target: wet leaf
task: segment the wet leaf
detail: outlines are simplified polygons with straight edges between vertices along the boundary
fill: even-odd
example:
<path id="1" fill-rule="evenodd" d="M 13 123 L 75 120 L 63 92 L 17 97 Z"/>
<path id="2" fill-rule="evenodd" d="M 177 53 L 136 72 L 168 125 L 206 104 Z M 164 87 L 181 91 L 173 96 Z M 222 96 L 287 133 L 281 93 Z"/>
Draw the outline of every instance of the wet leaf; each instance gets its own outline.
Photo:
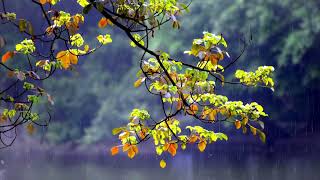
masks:
<path id="1" fill-rule="evenodd" d="M 130 159 L 134 158 L 134 156 L 138 153 L 138 149 L 136 145 L 130 145 L 130 147 L 128 151 L 128 156 Z"/>
<path id="2" fill-rule="evenodd" d="M 143 83 L 144 79 L 145 78 L 139 78 L 136 82 L 135 80 L 134 87 L 137 88 L 138 87 Z"/>
<path id="3" fill-rule="evenodd" d="M 119 153 L 119 147 L 117 146 L 115 146 L 110 149 L 111 153 L 112 157 L 113 156 Z"/>
<path id="4" fill-rule="evenodd" d="M 203 152 L 205 150 L 207 142 L 205 141 L 201 141 L 200 143 L 199 141 L 198 148 L 200 151 L 201 152 Z"/>
<path id="5" fill-rule="evenodd" d="M 162 159 L 160 162 L 160 166 L 161 168 L 165 168 L 166 166 L 166 162 Z"/>
<path id="6" fill-rule="evenodd" d="M 123 128 L 115 128 L 112 130 L 112 134 L 115 135 L 120 133 L 121 131 L 122 133 Z"/>
<path id="7" fill-rule="evenodd" d="M 176 146 L 173 144 L 169 144 L 168 148 L 168 152 L 173 156 L 175 156 L 177 151 Z"/>
<path id="8" fill-rule="evenodd" d="M 104 17 L 100 19 L 98 23 L 98 27 L 101 28 L 103 28 L 107 26 L 108 24 L 108 19 Z"/>
<path id="9" fill-rule="evenodd" d="M 250 129 L 253 135 L 255 136 L 257 133 L 257 129 L 255 127 L 251 126 L 250 125 Z"/>
<path id="10" fill-rule="evenodd" d="M 27 21 L 23 19 L 20 19 L 19 22 L 19 31 L 22 32 L 26 30 L 27 26 Z"/>
<path id="11" fill-rule="evenodd" d="M 77 64 L 78 62 L 78 57 L 75 55 L 67 51 L 61 51 L 56 55 L 56 59 L 60 61 L 61 61 L 62 66 L 64 69 L 68 69 L 69 68 L 71 64 Z"/>
<path id="12" fill-rule="evenodd" d="M 4 63 L 8 61 L 8 60 L 14 56 L 14 52 L 11 51 L 7 51 L 2 57 L 2 63 Z"/>
<path id="13" fill-rule="evenodd" d="M 30 135 L 34 134 L 35 130 L 35 128 L 33 124 L 31 123 L 29 123 L 26 127 L 27 133 Z"/>
<path id="14" fill-rule="evenodd" d="M 234 124 L 236 128 L 236 129 L 240 129 L 241 127 L 241 122 L 238 120 L 237 119 L 234 123 Z"/>

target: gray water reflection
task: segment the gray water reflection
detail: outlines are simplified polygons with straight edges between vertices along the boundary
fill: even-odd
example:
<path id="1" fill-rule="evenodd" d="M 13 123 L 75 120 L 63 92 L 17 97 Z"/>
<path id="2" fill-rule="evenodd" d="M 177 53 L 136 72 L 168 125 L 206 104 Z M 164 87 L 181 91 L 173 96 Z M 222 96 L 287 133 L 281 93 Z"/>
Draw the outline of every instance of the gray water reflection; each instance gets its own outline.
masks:
<path id="1" fill-rule="evenodd" d="M 109 156 L 95 158 L 81 157 L 56 157 L 48 155 L 37 156 L 34 154 L 30 155 L 26 155 L 22 158 L 15 159 L 3 157 L 0 164 L 0 180 L 110 180 L 192 180 L 281 180 L 320 180 L 320 165 L 319 157 L 313 156 L 288 156 L 284 154 L 278 154 L 268 157 L 264 155 L 240 153 L 221 152 L 216 154 L 204 153 L 199 155 L 199 153 L 184 153 L 177 155 L 173 160 L 167 159 L 167 169 L 161 169 L 158 164 L 159 160 L 152 156 L 143 155 L 134 160 L 130 160 L 125 157 L 110 158 Z"/>

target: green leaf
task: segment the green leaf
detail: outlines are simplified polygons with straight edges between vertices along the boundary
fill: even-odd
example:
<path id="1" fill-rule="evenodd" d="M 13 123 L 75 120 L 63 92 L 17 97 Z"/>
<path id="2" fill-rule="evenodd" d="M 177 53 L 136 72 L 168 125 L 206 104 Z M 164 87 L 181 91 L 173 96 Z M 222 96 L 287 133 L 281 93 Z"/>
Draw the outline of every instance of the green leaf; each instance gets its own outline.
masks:
<path id="1" fill-rule="evenodd" d="M 27 21 L 23 19 L 20 19 L 19 22 L 19 31 L 22 32 L 26 30 L 27 26 Z"/>

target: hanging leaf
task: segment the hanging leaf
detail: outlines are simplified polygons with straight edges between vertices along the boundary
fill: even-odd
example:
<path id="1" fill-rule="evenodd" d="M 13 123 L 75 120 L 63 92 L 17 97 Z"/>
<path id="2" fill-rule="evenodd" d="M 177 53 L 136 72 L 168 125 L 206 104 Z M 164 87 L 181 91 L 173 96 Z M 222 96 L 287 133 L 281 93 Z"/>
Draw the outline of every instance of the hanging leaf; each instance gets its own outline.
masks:
<path id="1" fill-rule="evenodd" d="M 113 156 L 119 153 L 119 147 L 117 146 L 115 146 L 110 149 L 111 153 L 112 157 Z"/>
<path id="2" fill-rule="evenodd" d="M 165 168 L 166 166 L 166 162 L 162 159 L 160 162 L 160 166 L 161 168 Z"/>
<path id="3" fill-rule="evenodd" d="M 176 144 L 167 144 L 167 148 L 166 148 L 171 155 L 174 156 L 175 156 L 177 152 L 177 148 Z"/>
<path id="4" fill-rule="evenodd" d="M 264 143 L 266 142 L 266 137 L 265 133 L 260 130 L 257 129 L 257 132 L 261 141 Z"/>
<path id="5" fill-rule="evenodd" d="M 134 156 L 138 153 L 138 149 L 136 145 L 130 145 L 129 149 L 128 150 L 128 156 L 130 159 L 134 158 Z"/>
<path id="6" fill-rule="evenodd" d="M 2 57 L 2 63 L 4 63 L 8 61 L 8 60 L 14 56 L 14 52 L 11 51 L 7 51 Z"/>
<path id="7" fill-rule="evenodd" d="M 209 114 L 209 120 L 211 121 L 215 121 L 216 115 L 217 115 L 217 111 L 215 110 L 211 110 Z"/>
<path id="8" fill-rule="evenodd" d="M 189 139 L 190 144 L 191 143 L 195 143 L 198 139 L 198 137 L 194 135 L 192 135 Z"/>
<path id="9" fill-rule="evenodd" d="M 71 64 L 77 64 L 78 62 L 78 58 L 77 56 L 73 54 L 68 51 L 61 51 L 56 55 L 56 59 L 60 61 L 61 61 L 62 66 L 64 69 L 68 69 L 69 68 Z"/>
<path id="10" fill-rule="evenodd" d="M 236 129 L 240 129 L 241 127 L 241 122 L 238 120 L 237 119 L 234 123 L 234 124 L 236 128 Z"/>
<path id="11" fill-rule="evenodd" d="M 248 118 L 246 115 L 244 118 L 243 116 L 242 123 L 244 125 L 246 125 L 247 124 L 249 119 Z"/>
<path id="12" fill-rule="evenodd" d="M 191 115 L 192 115 L 196 114 L 198 110 L 198 106 L 196 104 L 192 104 L 191 106 L 190 104 L 190 109 L 186 111 L 190 114 Z"/>
<path id="13" fill-rule="evenodd" d="M 100 19 L 98 23 L 98 27 L 101 28 L 103 28 L 107 26 L 108 25 L 108 21 L 107 18 L 104 17 Z"/>
<path id="14" fill-rule="evenodd" d="M 22 32 L 26 30 L 27 26 L 27 21 L 23 19 L 20 19 L 19 22 L 19 31 Z"/>
<path id="15" fill-rule="evenodd" d="M 134 87 L 137 88 L 138 87 L 144 82 L 145 78 L 139 78 L 136 82 L 135 80 Z"/>
<path id="16" fill-rule="evenodd" d="M 114 135 L 118 134 L 124 130 L 126 128 L 119 127 L 121 128 L 114 128 L 112 131 L 113 136 Z"/>
<path id="17" fill-rule="evenodd" d="M 198 149 L 201 151 L 199 152 L 203 152 L 205 150 L 207 142 L 203 140 L 204 141 L 199 142 L 198 145 Z"/>
<path id="18" fill-rule="evenodd" d="M 251 126 L 250 125 L 250 129 L 253 135 L 255 136 L 257 133 L 257 129 L 255 127 Z"/>
<path id="19" fill-rule="evenodd" d="M 26 127 L 27 132 L 30 136 L 31 135 L 35 132 L 35 128 L 33 124 L 31 123 L 29 123 Z"/>
<path id="20" fill-rule="evenodd" d="M 50 1 L 48 0 L 39 0 L 39 2 L 43 5 L 44 5 Z"/>

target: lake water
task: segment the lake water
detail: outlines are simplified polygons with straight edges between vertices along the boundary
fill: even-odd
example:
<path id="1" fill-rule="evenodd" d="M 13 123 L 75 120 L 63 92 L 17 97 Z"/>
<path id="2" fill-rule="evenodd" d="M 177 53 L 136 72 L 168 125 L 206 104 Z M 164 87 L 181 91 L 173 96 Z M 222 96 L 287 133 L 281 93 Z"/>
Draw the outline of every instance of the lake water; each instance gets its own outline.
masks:
<path id="1" fill-rule="evenodd" d="M 0 176 L 0 180 L 320 180 L 320 157 L 315 153 L 292 154 L 284 153 L 273 153 L 269 154 L 246 151 L 237 152 L 209 151 L 204 153 L 193 152 L 179 153 L 175 158 L 165 157 L 167 164 L 167 168 L 163 169 L 159 168 L 159 159 L 150 155 L 140 155 L 136 158 L 131 160 L 123 156 L 111 157 L 107 155 L 103 155 L 98 157 L 86 157 L 68 155 L 63 157 L 50 154 L 34 153 L 18 154 L 18 157 L 13 157 L 9 154 L 5 155 L 1 153 Z"/>

